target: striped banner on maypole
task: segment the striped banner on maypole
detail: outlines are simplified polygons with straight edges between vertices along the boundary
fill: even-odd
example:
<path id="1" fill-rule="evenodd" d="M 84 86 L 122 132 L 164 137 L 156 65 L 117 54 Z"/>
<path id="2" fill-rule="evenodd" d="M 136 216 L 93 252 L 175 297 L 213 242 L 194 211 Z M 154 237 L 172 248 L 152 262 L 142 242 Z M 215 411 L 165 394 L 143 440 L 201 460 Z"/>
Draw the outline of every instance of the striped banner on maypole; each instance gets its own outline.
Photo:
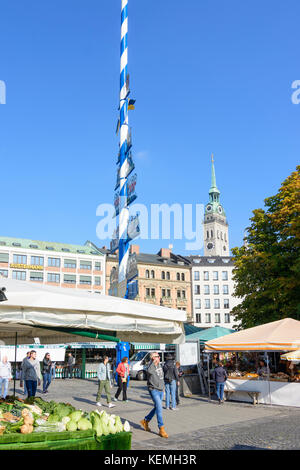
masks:
<path id="1" fill-rule="evenodd" d="M 128 124 L 128 96 L 129 92 L 128 85 L 128 0 L 122 0 L 121 19 L 121 33 L 120 86 L 120 187 L 119 210 L 119 285 L 124 295 L 126 291 L 126 273 L 129 254 L 129 245 L 127 237 L 127 231 L 129 220 L 129 210 L 127 206 L 127 174 L 126 169 L 127 165 L 129 129 Z"/>

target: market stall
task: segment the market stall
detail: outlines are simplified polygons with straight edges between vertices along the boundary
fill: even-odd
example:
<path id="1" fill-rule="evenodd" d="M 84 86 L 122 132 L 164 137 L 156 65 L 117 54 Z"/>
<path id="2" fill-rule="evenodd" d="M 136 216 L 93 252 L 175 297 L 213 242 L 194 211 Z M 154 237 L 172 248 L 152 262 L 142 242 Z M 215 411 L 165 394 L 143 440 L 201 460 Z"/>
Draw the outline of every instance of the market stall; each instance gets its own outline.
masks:
<path id="1" fill-rule="evenodd" d="M 223 361 L 228 370 L 228 377 L 225 387 L 228 396 L 232 395 L 236 401 L 252 401 L 254 392 L 256 393 L 258 403 L 300 407 L 300 371 L 291 364 L 282 364 L 281 354 L 288 351 L 297 351 L 300 346 L 300 321 L 288 318 L 244 330 L 207 342 L 205 346 L 205 351 L 216 356 L 219 360 Z"/>

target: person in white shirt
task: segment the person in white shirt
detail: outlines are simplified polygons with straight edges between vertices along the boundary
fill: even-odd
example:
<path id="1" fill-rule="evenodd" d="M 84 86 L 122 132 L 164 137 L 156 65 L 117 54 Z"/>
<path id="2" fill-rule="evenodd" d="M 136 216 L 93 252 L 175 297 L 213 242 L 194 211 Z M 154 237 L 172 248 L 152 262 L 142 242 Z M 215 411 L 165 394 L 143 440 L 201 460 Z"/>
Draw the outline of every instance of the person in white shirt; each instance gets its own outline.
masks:
<path id="1" fill-rule="evenodd" d="M 4 399 L 6 398 L 8 390 L 8 384 L 12 377 L 11 370 L 11 365 L 9 361 L 8 360 L 7 356 L 3 356 L 1 361 L 0 362 L 0 397 Z M 2 392 L 3 389 L 3 394 Z"/>

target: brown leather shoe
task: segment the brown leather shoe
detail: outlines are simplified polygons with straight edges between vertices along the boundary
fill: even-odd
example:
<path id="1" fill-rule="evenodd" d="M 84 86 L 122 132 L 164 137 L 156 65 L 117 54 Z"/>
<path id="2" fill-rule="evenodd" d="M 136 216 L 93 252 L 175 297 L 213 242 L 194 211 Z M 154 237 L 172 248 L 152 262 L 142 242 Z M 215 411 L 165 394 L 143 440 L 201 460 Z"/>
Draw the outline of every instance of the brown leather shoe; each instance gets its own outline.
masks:
<path id="1" fill-rule="evenodd" d="M 169 437 L 164 428 L 164 426 L 161 426 L 160 428 L 159 435 L 162 437 L 167 438 Z"/>
<path id="2" fill-rule="evenodd" d="M 146 431 L 151 432 L 151 430 L 148 424 L 150 422 L 146 420 L 144 418 L 141 422 L 140 420 L 140 423 L 144 429 Z"/>

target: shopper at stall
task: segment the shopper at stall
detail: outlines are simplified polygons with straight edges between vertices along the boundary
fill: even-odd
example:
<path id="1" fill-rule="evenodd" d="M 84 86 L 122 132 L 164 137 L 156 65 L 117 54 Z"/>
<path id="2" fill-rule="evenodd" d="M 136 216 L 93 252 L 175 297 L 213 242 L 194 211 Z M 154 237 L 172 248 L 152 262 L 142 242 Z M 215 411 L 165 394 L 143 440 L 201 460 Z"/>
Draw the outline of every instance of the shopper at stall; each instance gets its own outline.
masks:
<path id="1" fill-rule="evenodd" d="M 48 389 L 51 383 L 51 374 L 52 362 L 50 358 L 50 353 L 46 353 L 44 357 L 42 366 L 43 386 L 43 393 L 48 393 Z"/>
<path id="2" fill-rule="evenodd" d="M 115 405 L 111 403 L 111 396 L 110 392 L 111 384 L 111 369 L 108 356 L 104 356 L 103 360 L 104 361 L 100 363 L 98 370 L 98 374 L 97 375 L 99 380 L 98 391 L 96 401 L 97 406 L 101 407 L 102 406 L 101 401 L 101 397 L 103 389 L 103 387 L 106 393 L 108 407 L 111 408 L 115 406 Z"/>
<path id="3" fill-rule="evenodd" d="M 269 368 L 264 360 L 260 360 L 258 370 L 257 368 L 257 373 L 259 376 L 268 375 L 270 373 L 270 369 Z"/>
<path id="4" fill-rule="evenodd" d="M 73 368 L 75 364 L 75 359 L 72 354 L 72 353 L 69 352 L 68 354 L 67 367 L 67 378 L 68 378 L 72 379 L 73 375 Z"/>
<path id="5" fill-rule="evenodd" d="M 225 383 L 228 377 L 226 369 L 223 366 L 222 362 L 219 361 L 216 367 L 213 372 L 213 379 L 215 380 L 216 386 L 216 392 L 219 402 L 219 404 L 224 403 L 223 397 L 224 395 L 224 389 Z"/>
<path id="6" fill-rule="evenodd" d="M 179 391 L 180 381 L 176 383 L 176 405 L 179 405 L 180 403 L 179 395 Z M 177 361 L 175 365 L 176 365 L 179 378 L 183 376 L 184 374 L 184 373 L 181 367 L 180 362 Z"/>
<path id="7" fill-rule="evenodd" d="M 127 395 L 127 385 L 129 373 L 128 357 L 124 357 L 117 367 L 116 371 L 118 375 L 118 388 L 114 398 L 114 401 L 118 401 L 118 398 L 122 390 L 123 392 L 123 401 L 128 402 Z"/>
<path id="8" fill-rule="evenodd" d="M 36 351 L 32 350 L 30 353 L 30 357 L 25 359 L 23 362 L 23 365 L 20 386 L 23 387 L 23 381 L 26 381 L 26 385 L 28 393 L 28 398 L 32 396 L 34 397 L 36 393 L 37 386 L 40 386 L 41 380 L 40 363 L 36 357 Z"/>
<path id="9" fill-rule="evenodd" d="M 11 365 L 6 355 L 5 354 L 0 362 L 0 398 L 1 398 L 5 399 L 7 395 L 8 389 L 8 384 L 12 377 L 11 370 Z"/>
<path id="10" fill-rule="evenodd" d="M 176 405 L 176 387 L 179 383 L 179 379 L 178 370 L 174 362 L 172 355 L 168 354 L 166 357 L 166 361 L 163 367 L 164 376 L 165 390 L 166 409 L 177 410 Z M 170 408 L 170 396 L 171 398 L 171 406 Z"/>
<path id="11" fill-rule="evenodd" d="M 163 397 L 164 379 L 164 375 L 163 370 L 160 363 L 160 358 L 159 354 L 155 352 L 151 354 L 151 360 L 147 370 L 147 385 L 149 393 L 152 399 L 154 404 L 154 408 L 150 412 L 140 423 L 145 431 L 151 431 L 149 423 L 156 413 L 159 430 L 159 434 L 161 437 L 168 438 L 168 434 L 166 432 L 164 428 L 163 418 L 162 403 Z"/>
<path id="12" fill-rule="evenodd" d="M 23 365 L 25 360 L 30 358 L 30 351 L 27 351 L 26 355 L 22 362 L 21 367 L 21 374 L 20 385 L 21 387 L 22 375 Z M 26 385 L 26 381 L 24 381 L 24 395 L 27 395 L 28 393 Z"/>

